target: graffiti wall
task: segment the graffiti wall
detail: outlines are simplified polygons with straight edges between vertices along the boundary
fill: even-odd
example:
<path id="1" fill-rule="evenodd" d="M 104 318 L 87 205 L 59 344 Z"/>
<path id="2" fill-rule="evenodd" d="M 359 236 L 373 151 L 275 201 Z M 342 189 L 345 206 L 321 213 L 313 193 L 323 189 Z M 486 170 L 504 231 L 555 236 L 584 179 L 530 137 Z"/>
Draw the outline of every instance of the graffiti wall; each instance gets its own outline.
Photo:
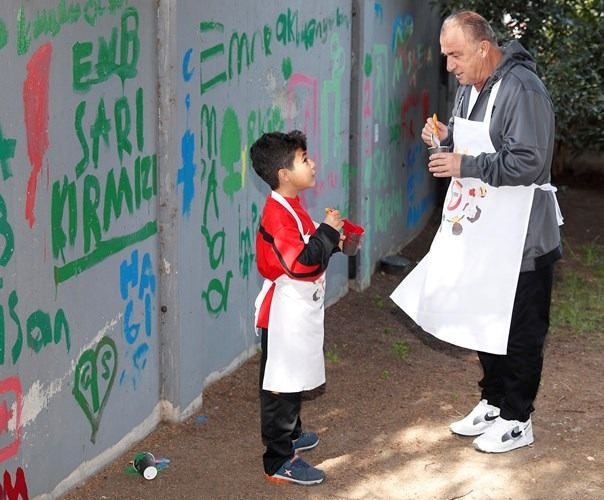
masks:
<path id="1" fill-rule="evenodd" d="M 155 412 L 159 397 L 159 338 L 157 314 L 157 111 L 155 36 L 156 12 L 147 2 L 58 0 L 39 2 L 5 1 L 0 7 L 0 299 L 0 468 L 3 474 L 1 498 L 26 498 L 49 491 L 79 465 L 109 448 Z"/>
<path id="2" fill-rule="evenodd" d="M 309 154 L 318 168 L 316 187 L 301 194 L 303 203 L 315 220 L 322 221 L 325 207 L 335 207 L 368 230 L 357 258 L 334 255 L 327 276 L 327 305 L 334 303 L 353 287 L 367 287 L 379 258 L 401 247 L 421 229 L 434 205 L 434 186 L 425 171 L 424 149 L 419 140 L 420 124 L 438 100 L 438 16 L 417 2 L 325 0 L 321 2 L 122 0 L 5 0 L 0 6 L 0 400 L 0 499 L 55 498 L 104 466 L 152 430 L 161 419 L 180 421 L 203 406 L 203 389 L 256 353 L 259 341 L 253 329 L 254 301 L 262 283 L 256 271 L 254 237 L 268 189 L 251 168 L 249 146 L 265 132 L 299 129 L 307 134 Z"/>
<path id="3" fill-rule="evenodd" d="M 254 172 L 248 157 L 251 144 L 265 132 L 299 129 L 307 134 L 309 155 L 317 164 L 317 183 L 313 189 L 302 193 L 303 202 L 315 220 L 323 221 L 325 207 L 339 207 L 344 213 L 348 210 L 350 58 L 351 13 L 349 1 L 331 0 L 312 5 L 306 2 L 262 3 L 262 10 L 257 10 L 258 2 L 212 1 L 201 10 L 196 2 L 180 3 L 176 15 L 178 30 L 176 57 L 170 68 L 176 89 L 171 126 L 173 156 L 168 161 L 175 174 L 175 210 L 178 215 L 177 246 L 172 264 L 172 273 L 178 273 L 179 302 L 174 305 L 178 330 L 188 332 L 180 338 L 177 348 L 180 391 L 175 402 L 183 409 L 199 395 L 203 380 L 221 370 L 247 346 L 255 352 L 258 340 L 253 329 L 254 300 L 262 285 L 255 268 L 254 239 L 264 201 L 271 190 Z M 347 292 L 347 260 L 340 254 L 332 259 L 328 273 L 328 296 L 332 301 Z"/>
<path id="4" fill-rule="evenodd" d="M 366 1 L 359 1 L 354 31 L 361 33 L 358 43 L 356 62 L 353 72 L 353 98 L 351 159 L 353 183 L 350 197 L 351 213 L 366 229 L 362 252 L 357 257 L 355 274 L 358 287 L 362 289 L 368 286 L 379 259 L 398 250 L 420 231 L 436 205 L 435 183 L 427 171 L 426 147 L 419 137 L 426 117 L 438 111 L 438 101 L 440 56 L 438 41 L 440 21 L 436 11 L 428 2 L 399 1 Z"/>

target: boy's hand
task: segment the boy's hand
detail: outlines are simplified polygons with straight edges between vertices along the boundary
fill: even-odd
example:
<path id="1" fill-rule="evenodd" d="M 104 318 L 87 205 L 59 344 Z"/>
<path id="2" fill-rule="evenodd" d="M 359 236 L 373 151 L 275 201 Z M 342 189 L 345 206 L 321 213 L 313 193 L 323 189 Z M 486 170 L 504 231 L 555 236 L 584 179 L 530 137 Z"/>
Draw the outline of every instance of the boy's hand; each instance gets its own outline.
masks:
<path id="1" fill-rule="evenodd" d="M 326 208 L 325 211 L 326 215 L 323 222 L 329 225 L 335 229 L 339 231 L 343 226 L 343 221 L 340 214 L 339 210 L 332 208 Z"/>

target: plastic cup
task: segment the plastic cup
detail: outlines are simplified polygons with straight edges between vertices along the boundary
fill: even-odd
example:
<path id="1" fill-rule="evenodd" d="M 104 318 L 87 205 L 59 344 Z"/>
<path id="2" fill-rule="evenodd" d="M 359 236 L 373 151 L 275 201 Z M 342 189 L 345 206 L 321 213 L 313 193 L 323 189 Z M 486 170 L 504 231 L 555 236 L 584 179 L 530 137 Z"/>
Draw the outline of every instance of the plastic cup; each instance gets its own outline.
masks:
<path id="1" fill-rule="evenodd" d="M 429 157 L 434 154 L 438 153 L 449 152 L 449 147 L 447 146 L 438 146 L 434 147 L 428 147 L 427 149 L 428 157 Z"/>
<path id="2" fill-rule="evenodd" d="M 154 455 L 148 452 L 143 452 L 136 455 L 133 462 L 134 467 L 145 479 L 150 480 L 154 479 L 156 476 L 158 471 L 156 465 L 156 461 Z"/>
<path id="3" fill-rule="evenodd" d="M 350 256 L 354 256 L 357 254 L 363 233 L 364 233 L 364 228 L 358 225 L 352 223 L 346 219 L 343 219 L 343 233 L 345 237 L 343 242 L 342 251 L 345 255 Z"/>

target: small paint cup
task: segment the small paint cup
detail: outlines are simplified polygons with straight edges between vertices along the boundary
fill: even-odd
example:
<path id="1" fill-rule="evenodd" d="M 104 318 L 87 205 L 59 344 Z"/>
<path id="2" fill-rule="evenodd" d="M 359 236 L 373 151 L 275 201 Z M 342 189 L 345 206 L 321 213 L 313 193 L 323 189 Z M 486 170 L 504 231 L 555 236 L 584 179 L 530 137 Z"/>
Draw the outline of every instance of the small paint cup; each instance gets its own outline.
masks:
<path id="1" fill-rule="evenodd" d="M 432 155 L 438 153 L 449 152 L 450 148 L 447 146 L 438 146 L 436 147 L 431 147 L 427 148 L 428 158 Z"/>
<path id="2" fill-rule="evenodd" d="M 346 219 L 344 219 L 343 234 L 345 238 L 343 242 L 342 251 L 345 255 L 350 256 L 354 256 L 357 254 L 361 240 L 364 230 L 362 227 L 352 223 Z"/>
<path id="3" fill-rule="evenodd" d="M 154 455 L 148 452 L 143 452 L 136 455 L 133 462 L 134 467 L 145 479 L 150 480 L 154 479 L 156 476 L 158 471 L 156 465 L 156 461 Z"/>

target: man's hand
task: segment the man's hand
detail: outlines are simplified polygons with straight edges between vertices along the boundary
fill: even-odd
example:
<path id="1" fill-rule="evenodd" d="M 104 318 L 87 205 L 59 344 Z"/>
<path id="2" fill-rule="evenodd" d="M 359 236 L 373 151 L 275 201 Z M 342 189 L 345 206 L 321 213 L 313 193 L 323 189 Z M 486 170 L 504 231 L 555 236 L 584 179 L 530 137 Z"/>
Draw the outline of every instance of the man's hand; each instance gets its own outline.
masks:
<path id="1" fill-rule="evenodd" d="M 432 134 L 434 133 L 434 129 L 436 126 L 436 134 L 440 143 L 447 138 L 448 134 L 448 129 L 446 125 L 438 121 L 434 122 L 433 117 L 427 118 L 424 126 L 422 130 L 421 137 L 424 143 L 430 146 L 434 146 L 432 139 Z"/>
<path id="2" fill-rule="evenodd" d="M 429 157 L 428 168 L 431 174 L 435 177 L 460 177 L 461 163 L 462 154 L 447 152 L 445 153 L 435 153 Z"/>

